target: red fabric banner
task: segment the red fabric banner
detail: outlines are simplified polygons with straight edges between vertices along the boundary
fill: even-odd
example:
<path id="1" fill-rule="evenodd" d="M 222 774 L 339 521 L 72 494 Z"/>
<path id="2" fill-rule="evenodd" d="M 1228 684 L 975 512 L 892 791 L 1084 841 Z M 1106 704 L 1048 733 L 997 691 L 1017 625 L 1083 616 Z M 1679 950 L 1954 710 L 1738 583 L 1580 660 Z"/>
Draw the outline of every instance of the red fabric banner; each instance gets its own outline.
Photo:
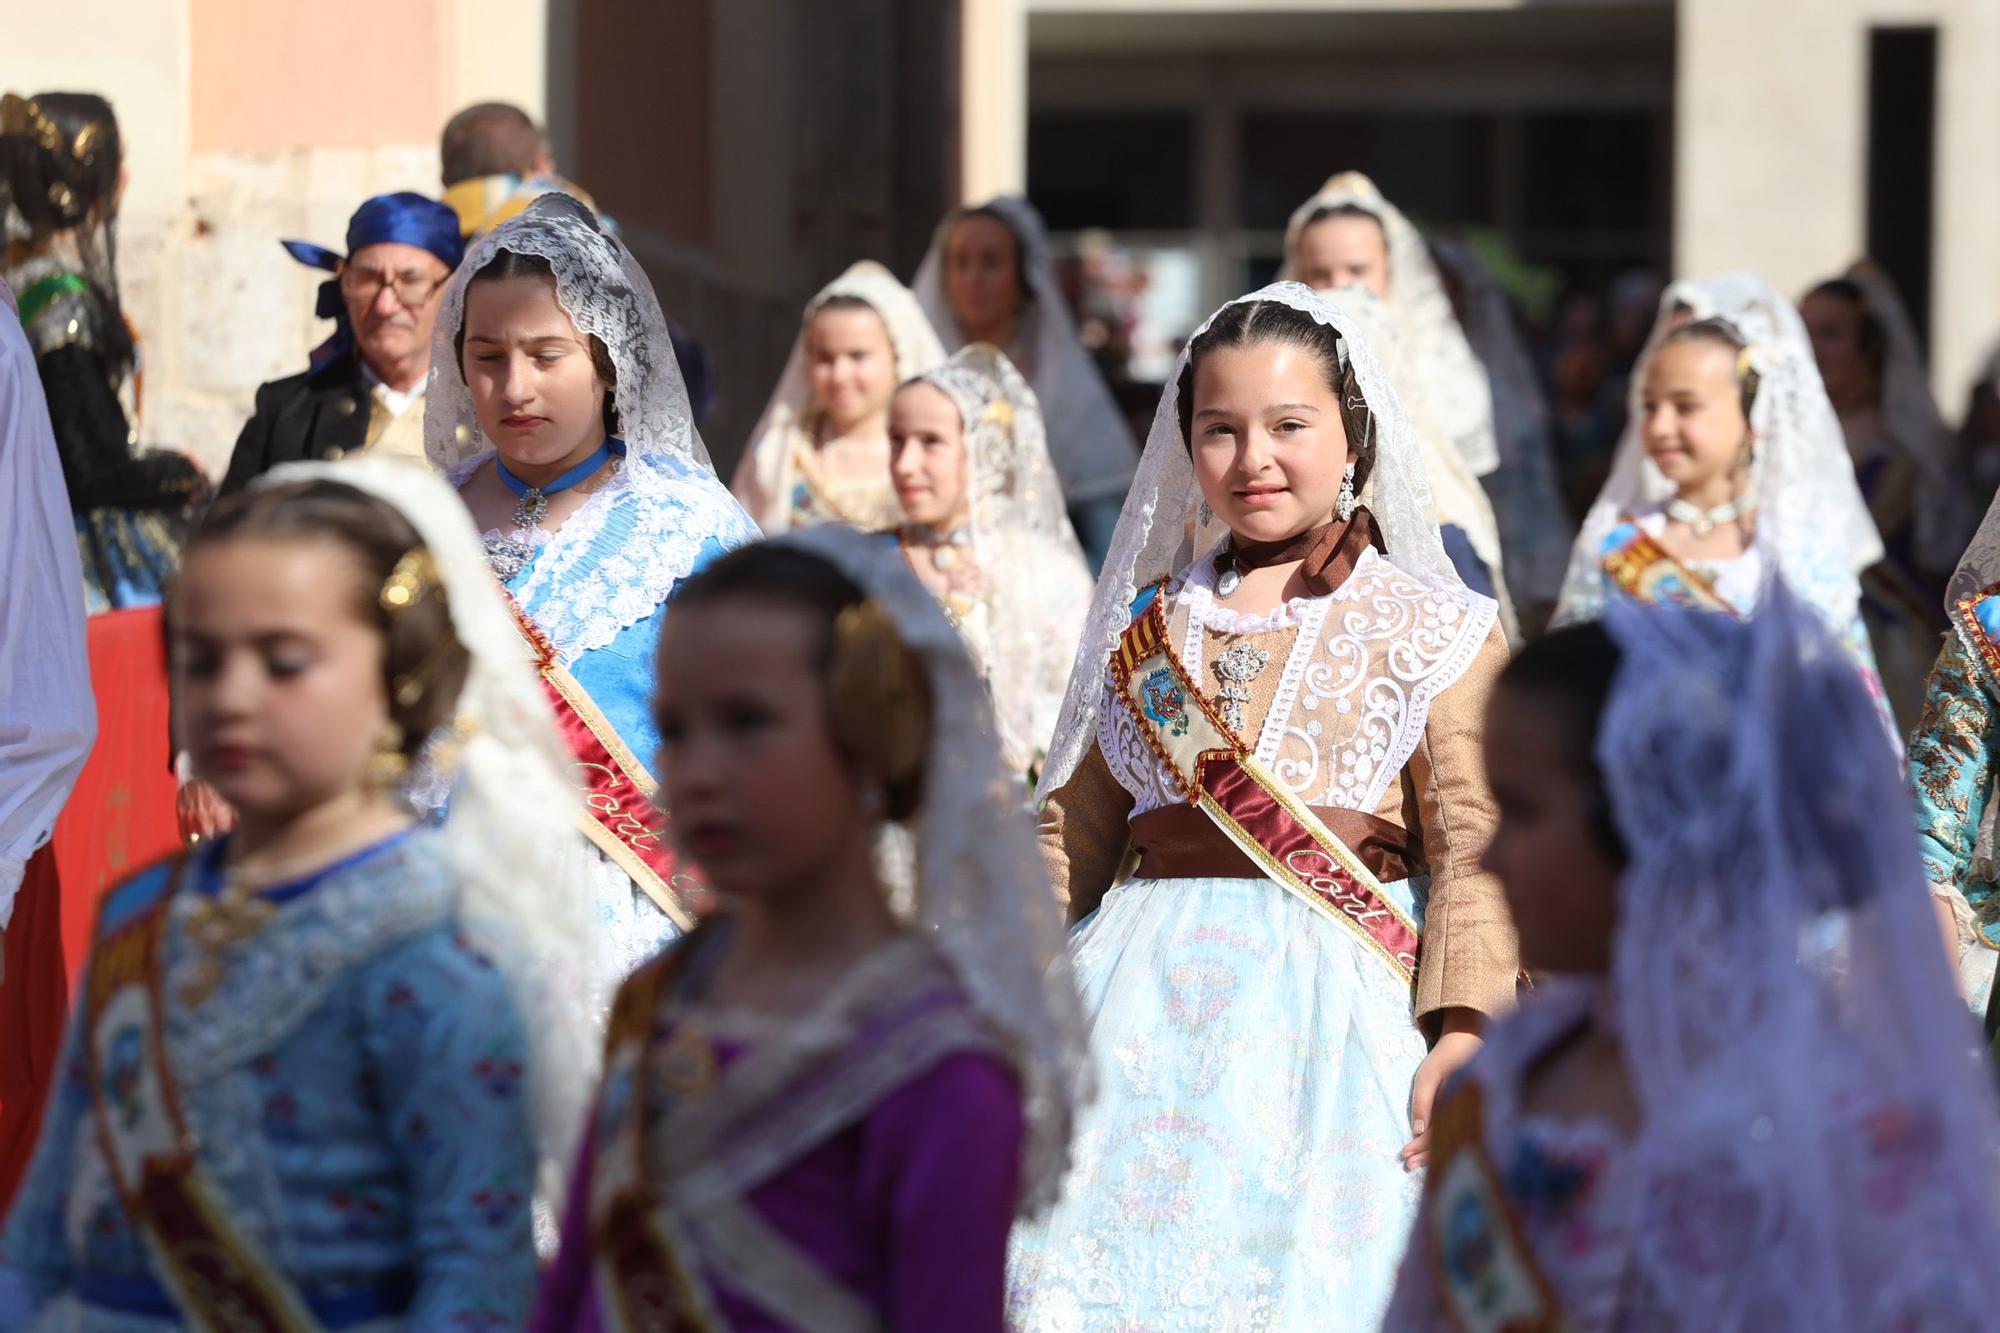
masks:
<path id="1" fill-rule="evenodd" d="M 5 937 L 5 980 L 0 985 L 0 1216 L 4 1214 L 36 1141 L 42 1102 L 52 1081 L 67 1014 L 68 996 L 88 956 L 98 898 L 119 880 L 179 848 L 169 736 L 170 709 L 160 607 L 121 610 L 95 615 L 88 621 L 87 642 L 98 724 L 96 743 L 56 824 L 53 840 L 32 858 Z"/>
<path id="2" fill-rule="evenodd" d="M 145 866 L 181 849 L 176 809 L 177 785 L 171 769 L 170 699 L 160 607 L 121 609 L 89 618 L 88 647 L 98 722 L 97 741 L 55 829 L 54 848 L 63 888 L 61 922 L 63 954 L 72 984 L 88 955 L 97 902 L 107 889 Z"/>

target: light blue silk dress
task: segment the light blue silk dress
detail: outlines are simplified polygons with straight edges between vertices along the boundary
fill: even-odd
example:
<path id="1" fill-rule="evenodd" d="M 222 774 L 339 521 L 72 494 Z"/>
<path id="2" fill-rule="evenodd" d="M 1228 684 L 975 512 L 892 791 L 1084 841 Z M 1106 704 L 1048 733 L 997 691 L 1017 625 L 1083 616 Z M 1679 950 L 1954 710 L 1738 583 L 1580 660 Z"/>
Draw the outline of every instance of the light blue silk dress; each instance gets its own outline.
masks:
<path id="1" fill-rule="evenodd" d="M 114 928 L 164 899 L 169 917 L 162 958 L 165 1037 L 180 1099 L 208 1185 L 246 1240 L 287 1276 L 326 1328 L 497 1329 L 518 1327 L 528 1312 L 536 1277 L 530 1218 L 537 1160 L 523 1091 L 530 1046 L 504 977 L 460 936 L 455 919 L 458 890 L 437 834 L 420 828 L 397 835 L 309 877 L 270 891 L 278 912 L 253 938 L 223 947 L 221 983 L 198 1004 L 180 994 L 201 957 L 186 928 L 192 908 L 219 890 L 221 845 L 210 845 L 177 873 L 170 862 L 149 868 L 106 895 L 99 929 Z M 0 1237 L 0 1329 L 154 1333 L 184 1322 L 159 1280 L 149 1249 L 118 1199 L 98 1144 L 80 1021 L 72 1023 L 35 1155 Z"/>
<path id="2" fill-rule="evenodd" d="M 583 688 L 638 762 L 651 770 L 660 743 L 653 715 L 657 645 L 674 594 L 682 582 L 718 556 L 759 537 L 756 526 L 712 472 L 673 453 L 626 456 L 612 482 L 591 495 L 553 534 L 536 531 L 534 556 L 506 583 L 509 591 L 554 647 L 559 661 Z M 677 926 L 623 870 L 592 847 L 584 876 L 590 881 L 598 981 L 606 995 L 635 967 L 680 933 Z M 467 466 L 454 479 L 462 482 L 473 468 Z"/>

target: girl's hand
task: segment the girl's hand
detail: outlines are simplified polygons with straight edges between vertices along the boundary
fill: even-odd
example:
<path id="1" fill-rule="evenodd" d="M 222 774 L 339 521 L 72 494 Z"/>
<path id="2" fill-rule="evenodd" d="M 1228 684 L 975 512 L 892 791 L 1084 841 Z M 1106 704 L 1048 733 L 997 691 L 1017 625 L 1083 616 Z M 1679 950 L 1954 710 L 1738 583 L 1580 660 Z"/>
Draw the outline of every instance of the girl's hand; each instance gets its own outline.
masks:
<path id="1" fill-rule="evenodd" d="M 1444 1011 L 1440 1038 L 1421 1064 L 1414 1078 L 1410 1104 L 1413 1138 L 1402 1150 L 1401 1157 L 1406 1170 L 1412 1171 L 1427 1165 L 1430 1142 L 1430 1123 L 1437 1093 L 1447 1079 L 1475 1056 L 1484 1042 L 1480 1032 L 1484 1019 L 1476 1012 L 1464 1008 Z"/>
<path id="2" fill-rule="evenodd" d="M 232 808 L 208 782 L 192 778 L 180 786 L 177 798 L 177 811 L 181 835 L 185 843 L 191 846 L 202 840 L 230 832 L 236 827 L 236 816 Z"/>

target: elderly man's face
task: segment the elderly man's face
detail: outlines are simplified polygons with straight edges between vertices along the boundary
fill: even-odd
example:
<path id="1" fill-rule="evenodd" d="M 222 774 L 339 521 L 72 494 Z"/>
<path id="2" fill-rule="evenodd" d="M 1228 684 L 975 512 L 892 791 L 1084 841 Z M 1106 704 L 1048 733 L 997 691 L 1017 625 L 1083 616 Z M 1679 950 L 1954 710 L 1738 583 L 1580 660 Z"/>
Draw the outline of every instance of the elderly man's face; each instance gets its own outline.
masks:
<path id="1" fill-rule="evenodd" d="M 339 275 L 342 295 L 363 358 L 384 380 L 396 381 L 413 365 L 427 364 L 439 299 L 450 270 L 437 257 L 420 247 L 398 243 L 384 243 L 361 248 L 348 258 Z"/>

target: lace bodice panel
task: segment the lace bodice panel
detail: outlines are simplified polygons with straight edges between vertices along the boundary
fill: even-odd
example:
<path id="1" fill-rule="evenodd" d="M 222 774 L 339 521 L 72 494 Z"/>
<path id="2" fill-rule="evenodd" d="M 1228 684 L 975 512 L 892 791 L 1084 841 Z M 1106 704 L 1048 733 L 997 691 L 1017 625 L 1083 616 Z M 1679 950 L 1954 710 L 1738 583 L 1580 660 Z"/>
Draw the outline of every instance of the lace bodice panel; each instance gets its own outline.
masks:
<path id="1" fill-rule="evenodd" d="M 1197 560 L 1171 588 L 1170 631 L 1186 666 L 1213 698 L 1222 682 L 1215 668 L 1220 655 L 1239 641 L 1269 654 L 1267 665 L 1249 683 L 1243 710 L 1245 734 L 1256 733 L 1256 757 L 1307 804 L 1373 812 L 1422 741 L 1432 702 L 1469 669 L 1495 622 L 1495 603 L 1456 584 L 1410 575 L 1371 548 L 1362 555 L 1349 579 L 1328 598 L 1296 598 L 1265 617 L 1244 618 L 1214 605 L 1213 560 Z M 1134 815 L 1182 799 L 1125 708 L 1108 706 L 1099 710 L 1098 743 L 1113 774 L 1134 799 Z"/>

